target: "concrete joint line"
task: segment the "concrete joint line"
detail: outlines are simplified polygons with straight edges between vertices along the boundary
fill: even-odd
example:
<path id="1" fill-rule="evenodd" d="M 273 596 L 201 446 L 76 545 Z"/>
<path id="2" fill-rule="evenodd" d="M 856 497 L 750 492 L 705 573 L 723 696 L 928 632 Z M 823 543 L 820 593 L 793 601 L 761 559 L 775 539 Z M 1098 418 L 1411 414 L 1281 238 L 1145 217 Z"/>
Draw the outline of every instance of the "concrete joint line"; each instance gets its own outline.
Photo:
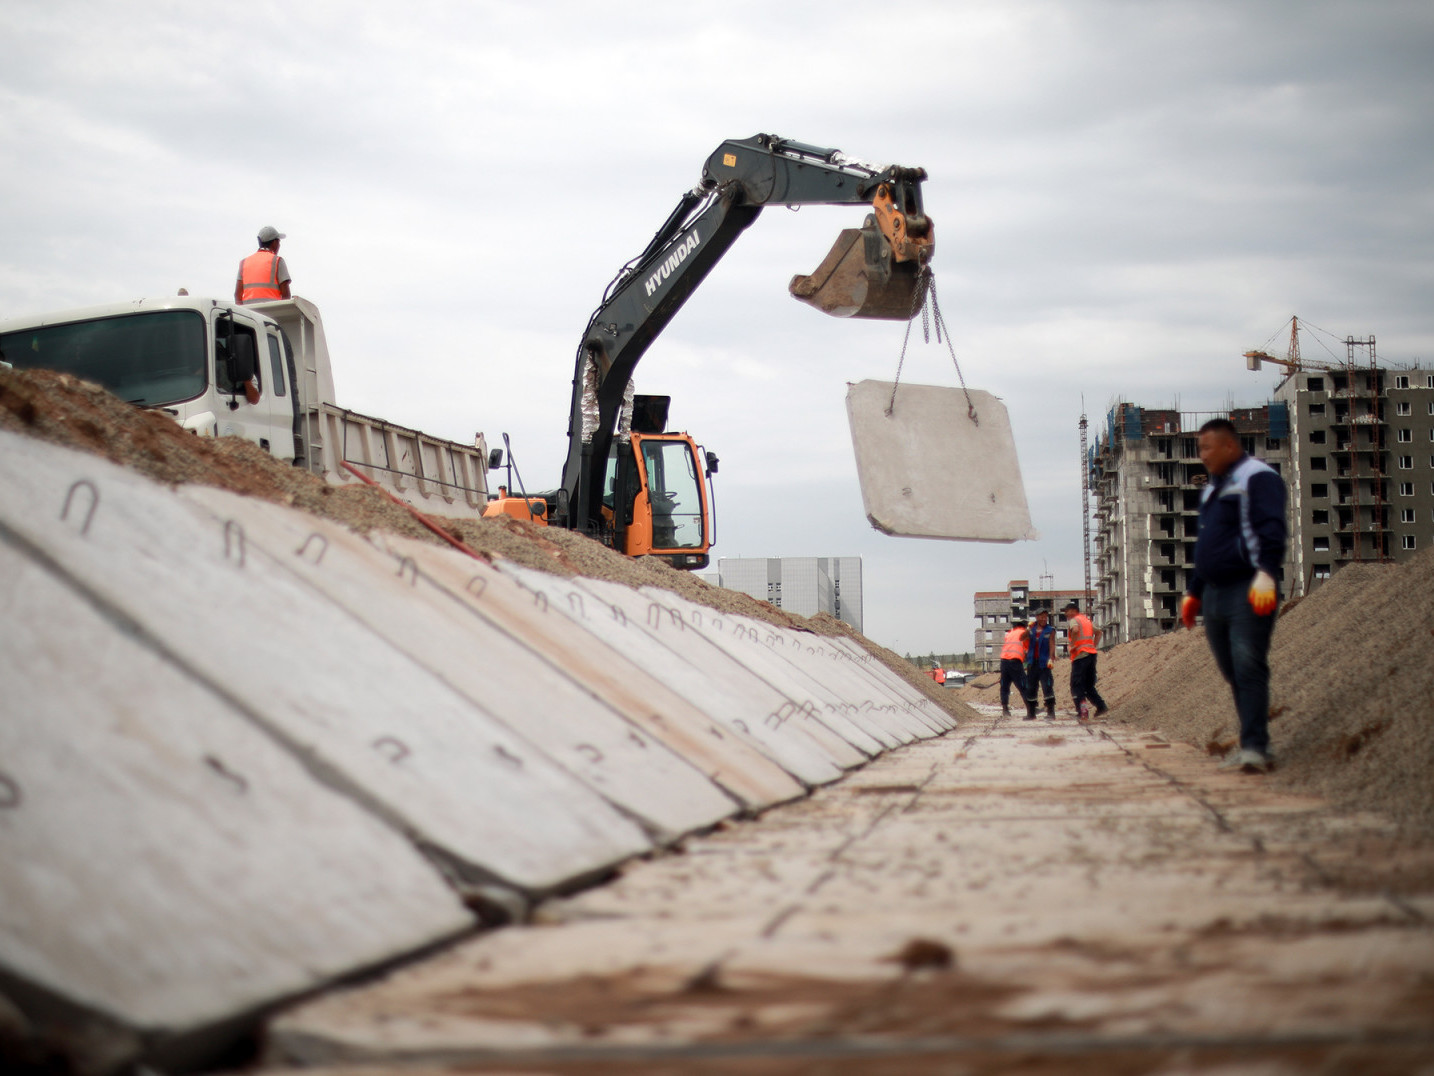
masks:
<path id="1" fill-rule="evenodd" d="M 1174 788 L 1182 795 L 1194 801 L 1212 817 L 1219 831 L 1233 835 L 1240 835 L 1221 812 L 1195 789 L 1155 766 L 1147 759 L 1135 754 L 1101 729 L 1097 734 L 1110 743 L 1153 775 L 1162 779 Z M 1246 839 L 1251 840 L 1259 854 L 1264 854 L 1265 850 L 1263 843 L 1258 837 L 1251 836 Z"/>

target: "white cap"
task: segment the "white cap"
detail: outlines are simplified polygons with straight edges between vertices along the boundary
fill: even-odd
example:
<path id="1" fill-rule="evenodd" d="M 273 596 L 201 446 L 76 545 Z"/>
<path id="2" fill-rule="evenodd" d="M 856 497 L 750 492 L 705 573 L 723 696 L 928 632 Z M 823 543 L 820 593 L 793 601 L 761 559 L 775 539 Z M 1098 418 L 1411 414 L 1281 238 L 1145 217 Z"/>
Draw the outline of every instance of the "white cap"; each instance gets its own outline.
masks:
<path id="1" fill-rule="evenodd" d="M 274 227 L 266 225 L 259 230 L 257 238 L 261 246 L 275 240 L 286 238 L 286 235 L 277 231 Z"/>

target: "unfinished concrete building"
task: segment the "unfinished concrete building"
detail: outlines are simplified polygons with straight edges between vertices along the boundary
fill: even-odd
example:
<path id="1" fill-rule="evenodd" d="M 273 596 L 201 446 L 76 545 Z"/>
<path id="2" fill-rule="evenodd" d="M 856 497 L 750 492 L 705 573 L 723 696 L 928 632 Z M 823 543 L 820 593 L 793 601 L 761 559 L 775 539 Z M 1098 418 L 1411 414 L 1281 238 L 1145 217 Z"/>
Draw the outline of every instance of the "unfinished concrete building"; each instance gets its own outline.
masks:
<path id="1" fill-rule="evenodd" d="M 1193 566 L 1200 495 L 1207 477 L 1198 452 L 1198 427 L 1213 417 L 1228 417 L 1235 425 L 1245 451 L 1265 461 L 1288 480 L 1291 473 L 1291 433 L 1288 402 L 1276 400 L 1262 406 L 1209 414 L 1145 408 L 1119 401 L 1107 414 L 1106 430 L 1088 450 L 1089 481 L 1094 496 L 1095 540 L 1093 552 L 1094 622 L 1103 631 L 1102 648 L 1173 630 Z"/>
<path id="2" fill-rule="evenodd" d="M 1295 445 L 1290 496 L 1293 562 L 1286 581 L 1291 593 L 1308 593 L 1345 564 L 1360 561 L 1403 561 L 1434 542 L 1434 372 L 1419 368 L 1385 369 L 1374 363 L 1374 341 L 1347 341 L 1351 356 L 1345 365 L 1300 363 L 1280 384 L 1275 395 L 1288 405 Z"/>

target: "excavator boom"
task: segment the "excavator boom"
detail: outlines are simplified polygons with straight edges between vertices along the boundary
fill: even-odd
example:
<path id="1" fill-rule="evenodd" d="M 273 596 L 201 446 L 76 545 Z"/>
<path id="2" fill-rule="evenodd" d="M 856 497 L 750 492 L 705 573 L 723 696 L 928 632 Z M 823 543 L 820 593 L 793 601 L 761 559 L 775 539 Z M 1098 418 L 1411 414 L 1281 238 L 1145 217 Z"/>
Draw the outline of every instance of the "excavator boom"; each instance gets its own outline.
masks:
<path id="1" fill-rule="evenodd" d="M 834 316 L 906 320 L 913 316 L 922 273 L 934 252 L 934 229 L 921 204 L 924 169 L 867 165 L 837 151 L 767 135 L 723 142 L 705 163 L 698 186 L 685 194 L 640 255 L 622 268 L 589 321 L 578 349 L 569 426 L 569 450 L 560 489 L 549 497 L 551 522 L 595 533 L 608 533 L 613 526 L 611 483 L 604 489 L 614 444 L 625 410 L 631 411 L 630 380 L 637 362 L 723 255 L 767 205 L 858 205 L 870 208 L 862 227 L 843 230 L 831 252 L 810 276 L 795 276 L 789 288 L 794 297 Z M 689 556 L 683 566 L 693 566 L 698 558 Z"/>

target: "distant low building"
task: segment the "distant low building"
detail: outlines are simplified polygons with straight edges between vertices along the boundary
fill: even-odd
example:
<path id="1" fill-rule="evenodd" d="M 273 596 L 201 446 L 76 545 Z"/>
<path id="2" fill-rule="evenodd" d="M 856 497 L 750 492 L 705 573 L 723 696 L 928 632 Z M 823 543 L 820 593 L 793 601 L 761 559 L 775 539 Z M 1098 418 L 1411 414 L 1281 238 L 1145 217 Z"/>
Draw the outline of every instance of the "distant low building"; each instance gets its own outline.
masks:
<path id="1" fill-rule="evenodd" d="M 783 558 L 719 558 L 716 580 L 716 585 L 747 594 L 797 615 L 810 616 L 823 612 L 843 621 L 859 632 L 863 631 L 862 606 L 862 562 L 860 557 L 787 557 Z"/>

